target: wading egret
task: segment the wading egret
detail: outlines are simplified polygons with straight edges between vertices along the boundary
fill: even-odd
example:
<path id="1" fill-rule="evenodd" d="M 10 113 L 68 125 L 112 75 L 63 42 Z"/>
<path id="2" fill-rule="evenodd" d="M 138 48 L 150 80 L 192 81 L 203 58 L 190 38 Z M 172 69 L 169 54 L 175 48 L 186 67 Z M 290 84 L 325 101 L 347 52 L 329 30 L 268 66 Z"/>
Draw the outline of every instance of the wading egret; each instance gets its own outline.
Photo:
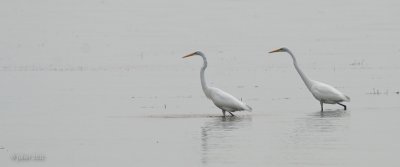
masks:
<path id="1" fill-rule="evenodd" d="M 231 116 L 235 115 L 231 113 L 237 111 L 251 111 L 252 109 L 250 106 L 244 103 L 233 96 L 217 88 L 213 87 L 208 87 L 207 83 L 206 83 L 204 74 L 205 70 L 207 67 L 207 60 L 205 56 L 202 52 L 198 51 L 195 52 L 187 55 L 181 58 L 185 58 L 197 55 L 202 57 L 203 59 L 203 67 L 201 68 L 200 75 L 201 82 L 202 88 L 207 98 L 211 99 L 211 100 L 216 106 L 222 110 L 223 116 L 225 116 L 225 112 L 228 112 Z"/>
<path id="2" fill-rule="evenodd" d="M 309 79 L 302 71 L 299 67 L 298 65 L 295 57 L 289 49 L 285 48 L 281 48 L 270 52 L 268 53 L 283 52 L 287 52 L 292 57 L 295 68 L 304 82 L 307 87 L 314 97 L 320 102 L 321 108 L 321 113 L 323 110 L 323 103 L 330 104 L 338 104 L 344 107 L 344 111 L 345 110 L 347 109 L 346 105 L 345 105 L 340 102 L 349 102 L 350 98 L 332 86 L 329 85 L 324 83 Z"/>

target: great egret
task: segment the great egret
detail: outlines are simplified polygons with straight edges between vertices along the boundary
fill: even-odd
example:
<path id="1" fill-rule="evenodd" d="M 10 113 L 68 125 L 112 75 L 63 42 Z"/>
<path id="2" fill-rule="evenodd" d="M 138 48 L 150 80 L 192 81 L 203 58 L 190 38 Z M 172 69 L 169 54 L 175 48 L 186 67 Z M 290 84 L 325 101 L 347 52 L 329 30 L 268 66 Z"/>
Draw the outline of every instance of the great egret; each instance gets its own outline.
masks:
<path id="1" fill-rule="evenodd" d="M 291 55 L 292 59 L 293 59 L 293 63 L 297 71 L 307 87 L 314 97 L 319 101 L 320 101 L 321 109 L 321 113 L 323 110 L 323 103 L 330 104 L 338 104 L 344 107 L 344 111 L 345 110 L 347 109 L 346 105 L 345 105 L 340 102 L 349 102 L 350 98 L 335 88 L 327 84 L 313 80 L 309 79 L 301 70 L 298 65 L 295 57 L 290 50 L 284 47 L 270 52 L 268 53 L 281 52 L 286 52 Z"/>
<path id="2" fill-rule="evenodd" d="M 231 116 L 235 115 L 231 113 L 237 111 L 251 111 L 252 109 L 251 107 L 239 100 L 233 96 L 217 88 L 213 87 L 208 87 L 204 76 L 205 69 L 207 68 L 207 60 L 205 56 L 202 52 L 198 51 L 196 51 L 181 58 L 185 58 L 197 55 L 202 57 L 204 62 L 200 72 L 200 76 L 202 88 L 207 98 L 211 99 L 214 104 L 219 108 L 221 109 L 224 117 L 225 117 L 225 112 L 228 112 Z"/>

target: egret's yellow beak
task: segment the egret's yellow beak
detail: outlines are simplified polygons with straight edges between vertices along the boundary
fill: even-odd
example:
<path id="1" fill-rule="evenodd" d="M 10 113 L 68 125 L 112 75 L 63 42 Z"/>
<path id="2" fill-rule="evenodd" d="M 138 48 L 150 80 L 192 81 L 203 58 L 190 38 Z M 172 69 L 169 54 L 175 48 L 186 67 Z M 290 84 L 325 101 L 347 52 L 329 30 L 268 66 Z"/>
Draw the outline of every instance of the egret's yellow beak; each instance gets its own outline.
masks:
<path id="1" fill-rule="evenodd" d="M 186 58 L 192 56 L 193 56 L 197 53 L 195 52 L 192 53 L 187 55 L 181 58 Z"/>
<path id="2" fill-rule="evenodd" d="M 280 49 L 278 49 L 268 52 L 271 53 L 280 52 L 281 51 L 281 47 Z"/>

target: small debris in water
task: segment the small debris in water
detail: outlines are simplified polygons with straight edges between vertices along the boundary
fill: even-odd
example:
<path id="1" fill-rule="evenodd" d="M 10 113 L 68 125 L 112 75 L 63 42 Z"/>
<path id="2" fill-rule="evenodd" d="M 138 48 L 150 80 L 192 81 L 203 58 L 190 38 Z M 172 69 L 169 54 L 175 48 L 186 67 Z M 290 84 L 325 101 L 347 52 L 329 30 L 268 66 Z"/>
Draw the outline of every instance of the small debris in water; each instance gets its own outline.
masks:
<path id="1" fill-rule="evenodd" d="M 389 93 L 389 91 L 387 90 L 384 92 L 378 89 L 373 88 L 373 91 L 371 92 L 366 93 L 368 94 L 375 95 L 379 95 L 383 94 L 388 95 Z"/>
<path id="2" fill-rule="evenodd" d="M 139 108 L 148 109 L 152 109 L 156 107 L 152 106 L 142 106 Z"/>
<path id="3" fill-rule="evenodd" d="M 16 161 L 45 161 L 47 157 L 46 156 L 45 154 L 31 153 L 14 153 L 10 156 L 11 160 Z"/>
<path id="4" fill-rule="evenodd" d="M 355 60 L 349 65 L 352 66 L 360 66 L 364 65 L 365 60 L 364 59 L 362 60 Z"/>
<path id="5" fill-rule="evenodd" d="M 287 97 L 283 97 L 281 98 L 272 98 L 273 101 L 278 100 L 287 100 L 291 98 Z"/>

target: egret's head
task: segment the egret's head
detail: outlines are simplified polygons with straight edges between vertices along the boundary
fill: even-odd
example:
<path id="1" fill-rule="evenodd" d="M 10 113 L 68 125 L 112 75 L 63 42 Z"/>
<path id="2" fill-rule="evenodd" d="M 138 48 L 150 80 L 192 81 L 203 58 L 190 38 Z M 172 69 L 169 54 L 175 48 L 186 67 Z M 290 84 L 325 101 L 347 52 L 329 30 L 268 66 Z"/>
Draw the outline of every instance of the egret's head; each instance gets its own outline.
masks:
<path id="1" fill-rule="evenodd" d="M 288 49 L 284 47 L 283 48 L 277 49 L 269 52 L 269 53 L 282 52 L 289 52 L 289 49 Z"/>
<path id="2" fill-rule="evenodd" d="M 185 58 L 197 55 L 201 56 L 204 55 L 201 51 L 197 51 L 195 52 L 194 52 L 183 57 L 181 58 Z"/>

